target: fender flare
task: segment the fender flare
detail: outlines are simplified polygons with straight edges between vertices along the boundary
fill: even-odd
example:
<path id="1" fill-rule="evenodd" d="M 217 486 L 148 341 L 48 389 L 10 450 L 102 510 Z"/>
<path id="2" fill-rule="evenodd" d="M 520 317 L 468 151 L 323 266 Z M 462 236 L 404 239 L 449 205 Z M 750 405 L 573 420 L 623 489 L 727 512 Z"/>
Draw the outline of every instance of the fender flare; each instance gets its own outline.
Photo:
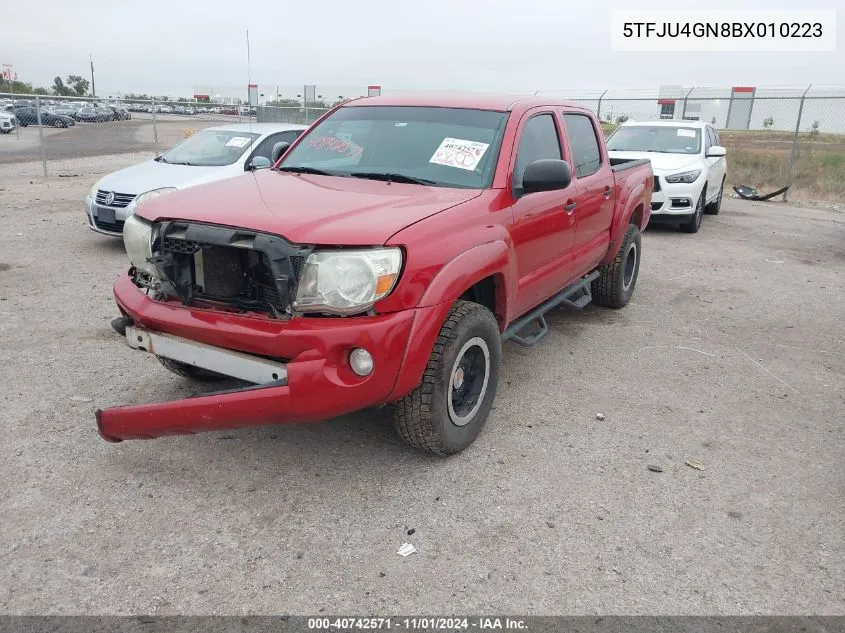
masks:
<path id="1" fill-rule="evenodd" d="M 502 240 L 496 240 L 472 248 L 462 253 L 444 265 L 431 282 L 418 303 L 417 307 L 426 307 L 457 300 L 466 290 L 476 283 L 494 274 L 500 274 L 503 286 L 501 296 L 497 296 L 497 308 L 502 310 L 501 317 L 507 320 L 507 307 L 513 304 L 510 294 L 512 289 L 509 281 L 516 278 L 515 262 L 508 244 Z"/>
<path id="2" fill-rule="evenodd" d="M 416 307 L 417 314 L 408 341 L 401 368 L 392 392 L 386 401 L 394 401 L 410 393 L 420 382 L 443 322 L 455 301 L 472 285 L 492 275 L 499 275 L 502 293 L 497 292 L 497 312 L 501 310 L 499 327 L 504 329 L 509 317 L 506 313 L 514 298 L 509 294 L 515 291 L 516 270 L 510 247 L 504 240 L 496 240 L 472 248 L 462 253 L 443 266 L 429 285 Z"/>
<path id="3" fill-rule="evenodd" d="M 650 205 L 647 210 L 646 204 L 650 204 L 650 200 L 646 200 L 642 197 L 646 191 L 646 184 L 640 184 L 631 191 L 628 197 L 623 211 L 615 222 L 611 233 L 611 237 L 607 254 L 601 263 L 605 264 L 610 262 L 614 259 L 623 239 L 629 223 L 636 207 L 641 204 L 643 205 L 643 218 L 647 219 L 650 212 Z M 643 226 L 637 226 L 640 229 L 644 228 L 645 222 L 642 222 Z"/>

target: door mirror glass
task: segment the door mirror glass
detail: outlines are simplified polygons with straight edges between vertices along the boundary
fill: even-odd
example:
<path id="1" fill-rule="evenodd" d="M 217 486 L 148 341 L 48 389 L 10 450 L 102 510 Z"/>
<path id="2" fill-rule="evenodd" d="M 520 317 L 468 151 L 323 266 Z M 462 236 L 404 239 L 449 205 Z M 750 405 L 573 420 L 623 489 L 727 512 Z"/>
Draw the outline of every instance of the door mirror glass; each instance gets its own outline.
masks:
<path id="1" fill-rule="evenodd" d="M 527 194 L 537 192 L 565 189 L 571 182 L 571 170 L 568 162 L 557 159 L 540 159 L 529 163 L 525 170 L 522 181 L 522 193 Z"/>
<path id="2" fill-rule="evenodd" d="M 291 146 L 290 142 L 282 141 L 276 143 L 273 147 L 271 155 L 272 157 L 272 163 L 275 164 L 286 150 Z"/>
<path id="3" fill-rule="evenodd" d="M 267 157 L 259 155 L 252 157 L 247 166 L 247 170 L 254 170 L 271 167 L 272 163 Z"/>
<path id="4" fill-rule="evenodd" d="M 726 149 L 721 146 L 712 146 L 707 150 L 706 157 L 722 157 L 726 156 Z"/>

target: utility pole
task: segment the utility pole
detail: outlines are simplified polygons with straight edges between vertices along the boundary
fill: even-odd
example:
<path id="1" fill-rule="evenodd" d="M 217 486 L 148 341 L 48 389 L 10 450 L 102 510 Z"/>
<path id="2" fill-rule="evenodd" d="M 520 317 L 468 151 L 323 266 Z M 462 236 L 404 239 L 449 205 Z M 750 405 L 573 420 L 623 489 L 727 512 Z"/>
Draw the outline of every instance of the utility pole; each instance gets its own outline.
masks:
<path id="1" fill-rule="evenodd" d="M 92 58 L 90 54 L 89 56 L 91 75 L 91 81 L 92 97 L 96 97 L 94 78 L 94 68 Z"/>

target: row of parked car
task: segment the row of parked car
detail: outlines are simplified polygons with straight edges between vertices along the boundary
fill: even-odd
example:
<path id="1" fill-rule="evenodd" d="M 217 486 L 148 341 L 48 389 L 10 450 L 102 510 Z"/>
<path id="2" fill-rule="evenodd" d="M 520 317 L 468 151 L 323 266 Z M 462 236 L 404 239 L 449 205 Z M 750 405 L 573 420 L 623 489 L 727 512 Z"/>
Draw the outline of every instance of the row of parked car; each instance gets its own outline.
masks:
<path id="1" fill-rule="evenodd" d="M 186 115 L 211 114 L 222 114 L 250 116 L 256 115 L 256 108 L 243 106 L 210 106 L 155 104 L 131 103 L 125 107 L 131 112 L 141 112 L 152 113 L 153 109 L 157 113 L 165 114 Z"/>
<path id="2" fill-rule="evenodd" d="M 46 101 L 37 106 L 35 100 L 16 100 L 0 103 L 0 109 L 5 115 L 0 126 L 0 131 L 7 133 L 12 131 L 18 126 L 25 127 L 38 124 L 39 118 L 42 125 L 67 128 L 73 126 L 78 122 L 92 122 L 96 123 L 130 119 L 131 115 L 127 109 L 119 105 L 92 103 Z"/>

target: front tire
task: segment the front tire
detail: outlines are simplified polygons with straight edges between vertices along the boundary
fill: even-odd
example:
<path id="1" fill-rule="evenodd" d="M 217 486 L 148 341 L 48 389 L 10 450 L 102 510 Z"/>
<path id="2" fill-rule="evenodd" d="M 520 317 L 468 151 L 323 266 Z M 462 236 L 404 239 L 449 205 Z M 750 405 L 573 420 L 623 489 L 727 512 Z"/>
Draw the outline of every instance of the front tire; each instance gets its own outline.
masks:
<path id="1" fill-rule="evenodd" d="M 190 379 L 199 382 L 217 382 L 226 379 L 226 376 L 208 370 L 184 363 L 163 357 L 156 356 L 160 363 L 171 372 L 181 377 Z"/>
<path id="2" fill-rule="evenodd" d="M 712 215 L 719 215 L 722 200 L 725 180 L 723 177 L 720 187 L 719 193 L 717 199 L 706 207 L 705 213 Z"/>
<path id="3" fill-rule="evenodd" d="M 480 304 L 458 300 L 450 310 L 441 328 L 420 384 L 414 391 L 395 403 L 393 416 L 395 429 L 405 443 L 414 448 L 440 455 L 455 454 L 469 446 L 481 431 L 491 411 L 498 387 L 501 352 L 501 338 L 497 322 L 493 314 Z"/>
<path id="4" fill-rule="evenodd" d="M 707 186 L 705 182 L 704 188 L 698 199 L 694 213 L 690 217 L 688 221 L 680 226 L 681 231 L 692 234 L 697 233 L 700 227 L 704 209 Z"/>
<path id="5" fill-rule="evenodd" d="M 593 281 L 591 288 L 594 302 L 598 305 L 616 309 L 621 308 L 628 304 L 635 290 L 640 265 L 641 245 L 641 235 L 637 226 L 632 224 L 627 227 L 624 237 L 613 261 L 598 268 L 600 274 L 599 278 Z"/>

